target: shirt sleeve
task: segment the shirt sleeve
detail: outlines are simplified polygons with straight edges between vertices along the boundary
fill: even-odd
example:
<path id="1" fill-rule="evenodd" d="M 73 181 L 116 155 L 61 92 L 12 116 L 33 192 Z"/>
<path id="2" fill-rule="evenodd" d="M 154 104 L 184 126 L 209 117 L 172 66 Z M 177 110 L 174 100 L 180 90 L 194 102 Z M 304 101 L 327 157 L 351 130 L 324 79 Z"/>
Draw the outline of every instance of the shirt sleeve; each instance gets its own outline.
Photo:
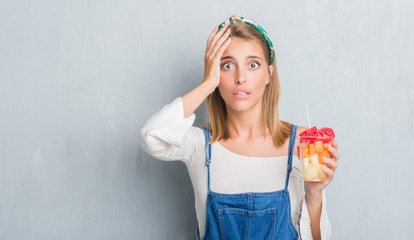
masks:
<path id="1" fill-rule="evenodd" d="M 192 126 L 196 117 L 194 113 L 187 117 L 184 117 L 184 111 L 181 97 L 179 97 L 165 106 L 160 110 L 148 119 L 142 128 L 140 128 L 139 135 L 141 144 L 146 152 L 157 159 L 168 161 L 180 160 L 186 163 L 190 162 L 194 146 L 194 141 L 191 141 L 192 135 L 196 134 L 196 130 Z"/>
<path id="2" fill-rule="evenodd" d="M 321 234 L 321 239 L 323 240 L 327 240 L 331 239 L 331 235 L 332 233 L 330 221 L 329 222 L 327 211 L 327 206 L 326 208 L 327 202 L 326 204 L 325 188 L 322 192 L 322 197 L 323 195 L 322 202 L 322 208 L 320 224 Z"/>
<path id="3" fill-rule="evenodd" d="M 302 207 L 300 220 L 299 229 L 300 235 L 302 240 L 311 240 L 313 239 L 311 229 L 311 223 L 307 206 L 304 193 L 305 193 L 304 189 L 303 187 Z M 323 240 L 327 240 L 331 239 L 331 225 L 329 219 L 328 219 L 326 203 L 325 188 L 322 192 L 322 208 L 320 221 L 320 225 L 321 239 Z M 302 184 L 303 186 L 303 182 L 302 180 Z"/>

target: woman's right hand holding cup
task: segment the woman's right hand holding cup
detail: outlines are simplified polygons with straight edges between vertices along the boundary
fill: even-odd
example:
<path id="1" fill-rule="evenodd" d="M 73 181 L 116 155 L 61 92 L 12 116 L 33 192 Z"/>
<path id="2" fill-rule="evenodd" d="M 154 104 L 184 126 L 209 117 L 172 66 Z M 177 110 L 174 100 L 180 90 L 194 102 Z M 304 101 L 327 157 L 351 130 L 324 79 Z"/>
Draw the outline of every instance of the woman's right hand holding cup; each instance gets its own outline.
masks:
<path id="1" fill-rule="evenodd" d="M 231 31 L 227 24 L 217 32 L 218 26 L 215 27 L 207 40 L 207 43 L 205 53 L 205 60 L 204 58 L 205 66 L 204 73 L 203 82 L 208 81 L 212 81 L 212 82 L 216 88 L 220 82 L 220 61 L 223 54 L 225 50 L 231 41 L 230 33 Z"/>

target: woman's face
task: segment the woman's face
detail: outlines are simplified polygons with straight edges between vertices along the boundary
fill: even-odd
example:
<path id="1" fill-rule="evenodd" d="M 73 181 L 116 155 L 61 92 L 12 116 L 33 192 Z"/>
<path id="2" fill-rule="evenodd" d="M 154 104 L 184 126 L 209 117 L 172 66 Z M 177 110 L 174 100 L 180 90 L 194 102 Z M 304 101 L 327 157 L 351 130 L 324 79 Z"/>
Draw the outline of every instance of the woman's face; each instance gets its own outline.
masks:
<path id="1" fill-rule="evenodd" d="M 261 108 L 263 94 L 266 86 L 270 81 L 271 77 L 268 72 L 269 67 L 272 74 L 273 70 L 273 66 L 269 66 L 265 57 L 263 49 L 257 41 L 238 38 L 234 37 L 222 56 L 220 64 L 220 78 L 219 91 L 226 104 L 226 107 L 236 111 L 245 111 L 251 109 L 259 104 Z"/>

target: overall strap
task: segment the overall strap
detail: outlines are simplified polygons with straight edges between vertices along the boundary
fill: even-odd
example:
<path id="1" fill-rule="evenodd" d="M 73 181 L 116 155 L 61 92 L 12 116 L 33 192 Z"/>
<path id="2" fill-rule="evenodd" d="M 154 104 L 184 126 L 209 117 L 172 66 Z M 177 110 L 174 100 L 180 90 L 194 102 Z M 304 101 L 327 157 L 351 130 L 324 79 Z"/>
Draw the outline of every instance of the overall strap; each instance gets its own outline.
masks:
<path id="1" fill-rule="evenodd" d="M 289 148 L 288 163 L 286 180 L 285 187 L 286 191 L 288 188 L 289 178 L 292 167 L 292 161 L 294 149 L 296 136 L 297 126 L 292 124 L 291 134 L 290 137 Z"/>
<path id="2" fill-rule="evenodd" d="M 208 170 L 208 189 L 209 193 L 211 191 L 210 186 L 210 170 L 209 166 L 211 162 L 211 144 L 208 144 L 210 140 L 210 134 L 208 130 L 204 127 L 202 129 L 205 136 L 205 142 L 206 156 L 205 165 L 207 166 Z"/>

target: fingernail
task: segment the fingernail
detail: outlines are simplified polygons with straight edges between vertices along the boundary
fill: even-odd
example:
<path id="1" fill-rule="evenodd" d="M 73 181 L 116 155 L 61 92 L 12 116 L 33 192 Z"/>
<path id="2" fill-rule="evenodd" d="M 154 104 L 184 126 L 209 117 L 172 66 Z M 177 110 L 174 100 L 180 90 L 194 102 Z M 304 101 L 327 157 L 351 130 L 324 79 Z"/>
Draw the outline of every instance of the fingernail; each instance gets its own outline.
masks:
<path id="1" fill-rule="evenodd" d="M 323 161 L 326 162 L 329 160 L 325 157 L 323 157 Z"/>

